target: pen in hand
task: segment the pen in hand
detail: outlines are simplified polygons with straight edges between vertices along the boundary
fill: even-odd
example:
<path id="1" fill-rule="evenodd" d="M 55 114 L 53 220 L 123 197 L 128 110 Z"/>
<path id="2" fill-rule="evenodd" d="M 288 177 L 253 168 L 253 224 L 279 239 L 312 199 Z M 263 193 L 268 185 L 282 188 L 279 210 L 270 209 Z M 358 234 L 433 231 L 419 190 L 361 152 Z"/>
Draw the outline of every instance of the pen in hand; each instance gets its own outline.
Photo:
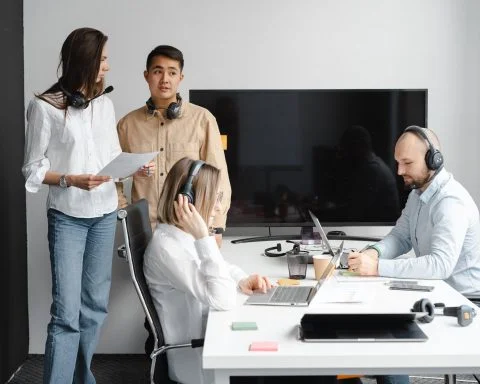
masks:
<path id="1" fill-rule="evenodd" d="M 370 244 L 367 244 L 366 246 L 359 251 L 359 253 L 361 253 L 367 250 L 370 246 Z"/>

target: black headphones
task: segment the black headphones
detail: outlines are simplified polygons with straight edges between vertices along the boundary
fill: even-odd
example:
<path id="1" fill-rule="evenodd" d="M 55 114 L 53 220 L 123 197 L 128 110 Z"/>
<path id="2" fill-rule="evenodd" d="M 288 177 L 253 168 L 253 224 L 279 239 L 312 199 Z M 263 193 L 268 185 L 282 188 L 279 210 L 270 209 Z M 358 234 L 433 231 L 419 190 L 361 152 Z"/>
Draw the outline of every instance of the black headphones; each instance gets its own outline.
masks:
<path id="1" fill-rule="evenodd" d="M 65 95 L 67 99 L 67 106 L 71 106 L 75 108 L 82 109 L 87 108 L 90 102 L 95 99 L 103 95 L 111 92 L 114 88 L 111 86 L 106 87 L 104 91 L 90 99 L 87 99 L 82 93 L 78 91 L 70 92 L 64 88 L 61 82 L 59 80 L 58 85 L 61 90 Z"/>
<path id="2" fill-rule="evenodd" d="M 170 103 L 168 107 L 166 109 L 166 115 L 167 119 L 172 120 L 178 118 L 180 115 L 182 103 L 182 99 L 179 93 L 176 94 L 177 101 L 175 102 Z M 150 114 L 153 114 L 156 109 L 157 109 L 153 102 L 151 96 L 146 102 L 147 107 Z"/>
<path id="3" fill-rule="evenodd" d="M 415 133 L 422 138 L 427 142 L 429 148 L 425 156 L 425 161 L 428 169 L 436 171 L 441 169 L 444 163 L 444 159 L 442 154 L 439 150 L 434 147 L 428 136 L 423 130 L 427 128 L 422 128 L 418 126 L 413 125 L 406 128 L 403 132 L 411 132 Z"/>
<path id="4" fill-rule="evenodd" d="M 264 251 L 265 256 L 270 257 L 278 257 L 286 255 L 286 252 L 282 252 L 282 250 L 281 243 L 277 243 L 277 245 L 273 247 L 266 248 Z M 269 252 L 273 250 L 275 250 L 278 252 Z"/>
<path id="5" fill-rule="evenodd" d="M 278 257 L 286 255 L 287 252 L 282 252 L 282 250 L 281 243 L 277 243 L 277 245 L 273 247 L 266 248 L 264 251 L 265 256 L 270 257 Z M 292 249 L 293 250 L 289 251 L 295 254 L 300 254 L 305 256 L 309 256 L 309 252 L 308 251 L 300 250 L 300 243 L 294 241 L 288 240 L 286 241 L 294 244 Z M 269 252 L 273 250 L 275 250 L 278 252 Z"/>
<path id="6" fill-rule="evenodd" d="M 413 308 L 410 310 L 413 312 L 426 312 L 427 314 L 423 316 L 418 318 L 418 321 L 425 323 L 429 323 L 433 321 L 435 314 L 435 308 L 441 308 L 443 316 L 451 316 L 457 318 L 457 322 L 461 327 L 467 326 L 471 323 L 476 315 L 475 309 L 467 305 L 463 305 L 456 307 L 445 307 L 445 304 L 441 303 L 432 304 L 429 299 L 423 298 L 414 303 Z"/>
<path id="7" fill-rule="evenodd" d="M 184 185 L 181 188 L 179 193 L 186 196 L 188 199 L 189 203 L 194 204 L 195 202 L 195 194 L 193 188 L 193 179 L 198 173 L 200 169 L 205 163 L 204 161 L 200 160 L 195 160 L 190 167 L 188 175 Z"/>
<path id="8" fill-rule="evenodd" d="M 71 92 L 65 89 L 61 82 L 59 81 L 58 83 L 60 88 L 65 95 L 67 99 L 67 105 L 70 106 L 75 107 L 73 108 L 83 109 L 87 108 L 90 100 L 87 100 L 85 96 L 79 91 L 75 91 Z"/>

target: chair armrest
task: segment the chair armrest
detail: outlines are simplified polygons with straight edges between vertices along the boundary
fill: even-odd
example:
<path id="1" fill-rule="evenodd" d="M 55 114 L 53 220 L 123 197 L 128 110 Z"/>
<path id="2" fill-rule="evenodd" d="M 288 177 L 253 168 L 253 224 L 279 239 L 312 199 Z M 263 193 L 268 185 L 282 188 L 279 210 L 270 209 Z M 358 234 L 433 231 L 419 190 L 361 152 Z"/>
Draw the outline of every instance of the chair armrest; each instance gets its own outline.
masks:
<path id="1" fill-rule="evenodd" d="M 190 343 L 181 344 L 169 345 L 168 344 L 156 349 L 151 353 L 150 358 L 153 359 L 157 356 L 164 353 L 168 350 L 172 349 L 185 348 L 189 347 L 192 348 L 196 348 L 203 347 L 204 343 L 204 339 L 192 339 Z"/>

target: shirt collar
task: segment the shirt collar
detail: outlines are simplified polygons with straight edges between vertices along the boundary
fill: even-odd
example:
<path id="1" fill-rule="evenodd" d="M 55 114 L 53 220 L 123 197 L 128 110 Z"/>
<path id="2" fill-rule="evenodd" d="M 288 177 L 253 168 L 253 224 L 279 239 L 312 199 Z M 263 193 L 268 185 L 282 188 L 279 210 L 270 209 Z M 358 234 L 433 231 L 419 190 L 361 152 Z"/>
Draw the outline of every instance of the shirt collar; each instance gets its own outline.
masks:
<path id="1" fill-rule="evenodd" d="M 168 120 L 162 114 L 162 113 L 157 110 L 150 110 L 145 104 L 144 108 L 145 120 L 148 121 L 157 116 L 164 121 Z M 177 118 L 181 118 L 187 115 L 188 115 L 188 108 L 189 110 L 188 104 L 186 101 L 182 101 L 182 104 L 179 117 Z"/>
<path id="2" fill-rule="evenodd" d="M 433 196 L 450 180 L 450 175 L 443 167 L 434 178 L 426 190 L 421 193 L 419 198 L 424 203 L 428 203 Z"/>

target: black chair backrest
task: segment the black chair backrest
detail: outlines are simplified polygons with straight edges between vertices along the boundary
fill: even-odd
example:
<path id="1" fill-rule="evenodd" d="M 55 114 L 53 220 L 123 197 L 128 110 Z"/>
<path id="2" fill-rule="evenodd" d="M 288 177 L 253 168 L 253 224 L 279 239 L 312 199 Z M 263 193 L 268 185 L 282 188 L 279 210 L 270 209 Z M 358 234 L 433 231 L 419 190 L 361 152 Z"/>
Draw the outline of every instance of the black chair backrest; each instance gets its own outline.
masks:
<path id="1" fill-rule="evenodd" d="M 147 199 L 141 199 L 130 205 L 125 208 L 119 209 L 117 216 L 121 223 L 125 241 L 125 249 L 132 279 L 137 293 L 155 338 L 155 344 L 154 349 L 164 345 L 165 341 L 160 321 L 151 296 L 143 271 L 144 253 L 152 237 L 151 225 L 149 220 L 148 203 Z M 157 356 L 155 364 L 155 383 L 171 382 L 168 378 L 168 371 L 166 354 Z"/>

